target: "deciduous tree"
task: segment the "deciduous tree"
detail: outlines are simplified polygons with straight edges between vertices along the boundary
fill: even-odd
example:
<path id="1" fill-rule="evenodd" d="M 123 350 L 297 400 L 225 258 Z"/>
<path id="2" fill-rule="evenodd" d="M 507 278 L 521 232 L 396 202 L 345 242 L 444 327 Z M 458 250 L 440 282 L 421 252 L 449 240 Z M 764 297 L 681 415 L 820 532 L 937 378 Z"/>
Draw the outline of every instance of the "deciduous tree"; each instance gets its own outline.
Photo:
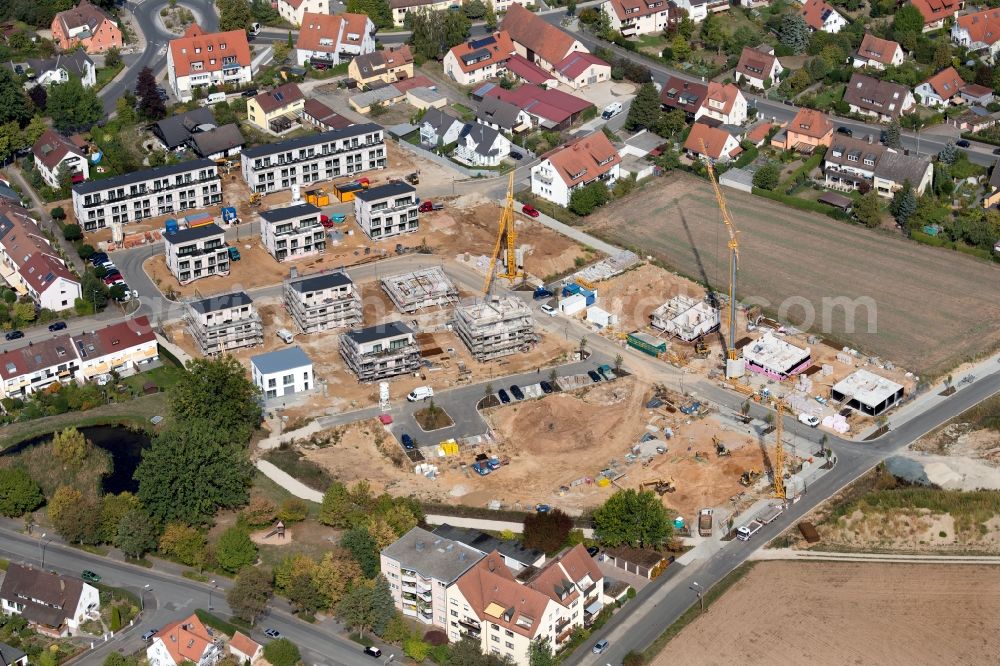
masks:
<path id="1" fill-rule="evenodd" d="M 201 531 L 194 527 L 180 523 L 168 523 L 160 539 L 159 549 L 164 555 L 175 558 L 183 564 L 200 568 L 204 562 L 206 540 L 204 535 Z"/>
<path id="2" fill-rule="evenodd" d="M 378 574 L 380 565 L 378 551 L 375 541 L 367 530 L 361 527 L 356 527 L 345 532 L 341 540 L 341 546 L 350 552 L 366 577 L 371 578 Z"/>
<path id="3" fill-rule="evenodd" d="M 594 514 L 595 530 L 596 535 L 601 542 L 609 546 L 629 545 L 639 547 L 654 547 L 660 545 L 671 536 L 672 531 L 665 508 L 659 498 L 650 491 L 637 492 L 633 489 L 616 491 Z"/>
<path id="4" fill-rule="evenodd" d="M 140 504 L 136 496 L 128 492 L 123 492 L 119 494 L 108 494 L 103 497 L 101 503 L 100 534 L 100 542 L 115 544 L 117 539 L 121 522 L 125 515 L 131 511 L 140 508 Z"/>
<path id="5" fill-rule="evenodd" d="M 248 0 L 216 0 L 216 4 L 219 14 L 219 31 L 248 30 L 253 20 L 253 14 Z"/>
<path id="6" fill-rule="evenodd" d="M 54 434 L 52 441 L 56 457 L 63 465 L 77 467 L 86 459 L 92 446 L 86 439 L 84 435 L 74 427 L 69 427 Z"/>
<path id="7" fill-rule="evenodd" d="M 780 175 L 780 167 L 776 162 L 769 162 L 762 166 L 754 173 L 753 180 L 753 185 L 761 189 L 773 190 L 778 186 Z"/>
<path id="8" fill-rule="evenodd" d="M 92 128 L 103 116 L 103 105 L 93 88 L 85 88 L 78 77 L 71 77 L 69 81 L 52 86 L 48 94 L 47 113 L 53 119 L 53 123 L 56 128 L 64 132 L 76 131 Z"/>
<path id="9" fill-rule="evenodd" d="M 367 15 L 378 28 L 389 28 L 393 26 L 393 21 L 392 14 L 387 0 L 347 0 L 346 7 L 346 11 L 350 13 L 361 13 Z"/>
<path id="10" fill-rule="evenodd" d="M 274 502 L 268 498 L 258 494 L 254 494 L 250 498 L 249 502 L 241 513 L 247 522 L 252 527 L 259 527 L 272 524 L 275 520 L 277 509 Z"/>
<path id="11" fill-rule="evenodd" d="M 350 586 L 361 580 L 364 575 L 360 567 L 347 552 L 341 549 L 335 549 L 334 551 L 327 552 L 313 570 L 313 579 L 317 588 L 323 596 L 323 608 L 333 608 L 337 605 Z"/>
<path id="12" fill-rule="evenodd" d="M 395 612 L 394 603 L 388 583 L 384 577 L 380 575 L 377 580 L 360 582 L 351 587 L 341 600 L 337 607 L 337 613 L 341 620 L 349 627 L 357 631 L 362 637 L 369 631 L 380 632 L 392 618 Z"/>
<path id="13" fill-rule="evenodd" d="M 19 127 L 24 127 L 30 120 L 33 114 L 33 106 L 20 83 L 14 76 L 9 66 L 0 68 L 0 124 L 11 122 L 16 122 Z"/>
<path id="14" fill-rule="evenodd" d="M 924 21 L 923 16 L 917 8 L 910 4 L 905 4 L 897 9 L 894 15 L 892 25 L 892 31 L 895 38 L 898 41 L 902 40 L 904 35 L 920 35 L 924 27 Z"/>
<path id="15" fill-rule="evenodd" d="M 119 525 L 116 544 L 121 551 L 127 556 L 135 558 L 141 557 L 146 553 L 155 549 L 158 543 L 159 533 L 159 527 L 151 518 L 147 512 L 140 508 L 136 508 L 131 510 L 123 516 Z"/>
<path id="16" fill-rule="evenodd" d="M 301 655 L 298 647 L 288 639 L 284 638 L 281 638 L 271 641 L 264 646 L 264 658 L 273 666 L 297 666 L 301 661 Z"/>
<path id="17" fill-rule="evenodd" d="M 565 544 L 573 525 L 572 518 L 559 509 L 553 509 L 545 513 L 529 513 L 523 520 L 523 537 L 522 541 L 525 547 L 541 550 L 546 553 L 552 553 L 560 549 Z"/>
<path id="18" fill-rule="evenodd" d="M 18 517 L 36 509 L 44 503 L 44 497 L 39 486 L 22 466 L 12 468 L 0 469 L 0 514 L 7 517 Z"/>
<path id="19" fill-rule="evenodd" d="M 853 213 L 859 222 L 869 228 L 877 228 L 881 222 L 882 212 L 880 198 L 873 189 L 855 201 L 853 205 Z"/>
<path id="20" fill-rule="evenodd" d="M 66 486 L 57 488 L 49 502 L 48 510 L 49 518 L 58 533 L 66 540 L 72 543 L 92 544 L 99 540 L 100 526 L 100 509 L 92 499 L 86 497 L 76 489 Z"/>
<path id="21" fill-rule="evenodd" d="M 235 615 L 253 626 L 258 618 L 263 614 L 273 593 L 272 578 L 271 573 L 264 569 L 256 567 L 246 567 L 235 577 L 233 586 L 227 593 L 226 599 Z"/>
<path id="22" fill-rule="evenodd" d="M 215 555 L 219 565 L 225 570 L 234 573 L 245 567 L 253 564 L 257 557 L 257 548 L 250 538 L 247 528 L 240 524 L 236 524 L 225 531 L 220 537 L 215 550 Z"/>
<path id="23" fill-rule="evenodd" d="M 213 431 L 224 434 L 228 440 L 242 444 L 246 443 L 260 422 L 261 412 L 258 402 L 259 390 L 249 379 L 243 367 L 234 357 L 227 355 L 216 359 L 195 359 L 187 363 L 185 378 L 172 387 L 168 395 L 172 413 L 177 420 L 185 422 L 198 421 L 204 423 Z"/>
<path id="24" fill-rule="evenodd" d="M 558 662 L 552 651 L 550 641 L 546 638 L 540 638 L 531 642 L 529 649 L 529 666 L 555 666 Z"/>
<path id="25" fill-rule="evenodd" d="M 159 94 L 154 73 L 149 67 L 143 67 L 138 74 L 135 92 L 139 102 L 138 109 L 143 116 L 152 120 L 159 120 L 166 115 L 165 104 Z"/>
<path id="26" fill-rule="evenodd" d="M 573 213 L 583 216 L 589 215 L 593 210 L 607 203 L 609 196 L 607 188 L 603 181 L 597 180 L 582 188 L 574 189 L 571 195 L 569 208 Z"/>
<path id="27" fill-rule="evenodd" d="M 41 85 L 36 85 L 31 88 L 28 93 L 30 99 L 38 111 L 44 111 L 46 107 L 48 97 L 46 88 Z"/>

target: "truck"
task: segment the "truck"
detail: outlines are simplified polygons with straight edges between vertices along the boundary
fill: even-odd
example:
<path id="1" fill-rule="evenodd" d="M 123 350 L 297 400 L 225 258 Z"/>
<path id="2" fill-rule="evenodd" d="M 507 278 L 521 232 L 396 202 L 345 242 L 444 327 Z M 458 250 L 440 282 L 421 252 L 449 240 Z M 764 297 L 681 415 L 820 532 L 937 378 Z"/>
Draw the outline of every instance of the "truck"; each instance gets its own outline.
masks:
<path id="1" fill-rule="evenodd" d="M 701 509 L 699 514 L 698 529 L 699 535 L 703 537 L 708 537 L 712 536 L 713 530 L 713 509 L 707 508 Z"/>
<path id="2" fill-rule="evenodd" d="M 479 476 L 484 476 L 488 475 L 491 471 L 488 464 L 480 462 L 474 462 L 471 467 Z"/>
<path id="3" fill-rule="evenodd" d="M 598 366 L 598 372 L 608 381 L 616 379 L 616 375 L 610 366 L 606 364 Z"/>
<path id="4" fill-rule="evenodd" d="M 771 523 L 778 518 L 783 511 L 783 507 L 779 505 L 771 505 L 761 515 L 757 517 L 757 520 L 766 525 Z"/>
<path id="5" fill-rule="evenodd" d="M 501 460 L 497 457 L 492 457 L 486 462 L 490 470 L 498 470 L 501 466 Z"/>
<path id="6" fill-rule="evenodd" d="M 680 410 L 683 414 L 689 415 L 697 413 L 701 407 L 701 402 L 695 401 L 687 405 L 681 407 Z"/>
<path id="7" fill-rule="evenodd" d="M 235 247 L 229 246 L 227 249 L 229 257 L 231 261 L 240 261 L 241 257 L 239 250 Z"/>
<path id="8" fill-rule="evenodd" d="M 752 536 L 761 530 L 764 526 L 764 524 L 758 520 L 754 520 L 749 523 L 741 527 L 737 528 L 737 539 L 744 541 L 749 541 Z"/>

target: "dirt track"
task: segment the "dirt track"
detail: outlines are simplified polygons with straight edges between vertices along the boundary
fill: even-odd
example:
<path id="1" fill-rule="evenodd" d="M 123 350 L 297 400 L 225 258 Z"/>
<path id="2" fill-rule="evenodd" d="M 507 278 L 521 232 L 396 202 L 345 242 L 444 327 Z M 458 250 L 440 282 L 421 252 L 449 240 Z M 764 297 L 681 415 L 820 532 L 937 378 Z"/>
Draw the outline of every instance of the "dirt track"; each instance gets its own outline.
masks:
<path id="1" fill-rule="evenodd" d="M 786 664 L 881 666 L 927 664 L 996 664 L 1000 640 L 994 621 L 1000 611 L 1000 568 L 987 566 L 918 564 L 865 564 L 769 562 L 759 564 L 708 610 L 707 614 L 682 631 L 652 663 L 656 666 L 682 664 L 759 665 Z"/>
<path id="2" fill-rule="evenodd" d="M 728 206 L 741 232 L 740 301 L 760 303 L 797 325 L 803 321 L 804 302 L 815 312 L 814 330 L 890 360 L 921 374 L 941 374 L 973 354 L 1000 344 L 1000 291 L 989 286 L 1000 282 L 1000 268 L 954 251 L 932 248 L 839 222 L 820 215 L 800 212 L 762 198 L 726 189 Z M 672 174 L 623 201 L 605 208 L 592 217 L 588 228 L 617 243 L 651 253 L 671 267 L 695 279 L 724 287 L 728 283 L 727 238 L 709 183 L 686 174 Z M 830 330 L 822 330 L 823 298 L 873 299 L 877 307 L 876 332 L 869 332 L 867 309 L 858 307 L 853 333 L 848 329 L 843 307 L 832 309 Z"/>

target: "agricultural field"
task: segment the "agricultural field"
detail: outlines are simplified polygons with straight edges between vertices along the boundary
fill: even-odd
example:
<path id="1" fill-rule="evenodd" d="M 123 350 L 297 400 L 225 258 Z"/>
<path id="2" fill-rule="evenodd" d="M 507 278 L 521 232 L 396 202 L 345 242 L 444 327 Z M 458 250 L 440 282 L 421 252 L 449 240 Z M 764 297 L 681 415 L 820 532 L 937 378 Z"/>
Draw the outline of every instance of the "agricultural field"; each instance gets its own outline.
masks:
<path id="1" fill-rule="evenodd" d="M 761 562 L 673 640 L 652 663 L 656 666 L 679 664 L 789 664 L 883 666 L 922 664 L 994 664 L 1000 637 L 994 630 L 994 619 L 1000 611 L 1000 569 L 985 566 L 921 564 Z"/>
<path id="2" fill-rule="evenodd" d="M 780 315 L 794 325 L 802 324 L 806 306 L 813 314 L 812 331 L 891 361 L 919 374 L 942 374 L 969 358 L 1000 346 L 1000 299 L 987 286 L 1000 280 L 999 267 L 955 252 L 945 252 L 780 205 L 769 200 L 727 189 L 728 206 L 740 231 L 740 300 Z M 688 175 L 681 174 L 604 208 L 588 219 L 587 230 L 612 242 L 658 258 L 671 268 L 696 280 L 725 288 L 728 281 L 727 237 L 709 182 Z M 823 300 L 844 298 L 861 304 L 870 298 L 875 308 L 856 307 L 852 330 L 844 307 L 828 307 L 829 329 L 823 329 Z"/>

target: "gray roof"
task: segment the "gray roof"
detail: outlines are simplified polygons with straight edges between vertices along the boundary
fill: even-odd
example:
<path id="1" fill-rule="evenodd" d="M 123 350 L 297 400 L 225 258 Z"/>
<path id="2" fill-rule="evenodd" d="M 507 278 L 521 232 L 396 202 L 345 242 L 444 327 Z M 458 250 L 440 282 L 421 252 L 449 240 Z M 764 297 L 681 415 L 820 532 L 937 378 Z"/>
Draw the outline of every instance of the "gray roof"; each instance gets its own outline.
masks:
<path id="1" fill-rule="evenodd" d="M 482 553 L 462 543 L 441 537 L 419 527 L 415 527 L 381 551 L 384 556 L 398 562 L 402 568 L 415 570 L 423 576 L 448 583 L 452 583 L 484 557 Z"/>
<path id="2" fill-rule="evenodd" d="M 73 192 L 83 195 L 138 183 L 142 183 L 153 179 L 167 177 L 216 166 L 214 161 L 207 159 L 195 159 L 176 164 L 160 166 L 102 179 L 86 181 L 72 187 Z"/>
<path id="3" fill-rule="evenodd" d="M 999 159 L 995 165 L 994 165 L 990 175 L 989 182 L 991 186 L 995 189 L 1000 189 L 1000 161 Z"/>
<path id="4" fill-rule="evenodd" d="M 446 98 L 441 93 L 426 86 L 420 86 L 409 89 L 407 92 L 415 97 L 428 103 L 433 103 Z"/>
<path id="5" fill-rule="evenodd" d="M 912 186 L 917 187 L 920 183 L 930 163 L 928 159 L 906 155 L 902 153 L 887 151 L 878 162 L 874 171 L 875 176 L 882 179 L 890 180 L 901 185 L 905 181 L 909 181 Z"/>
<path id="6" fill-rule="evenodd" d="M 349 331 L 345 334 L 352 340 L 359 344 L 376 341 L 405 334 L 413 334 L 413 330 L 403 323 L 398 321 L 376 325 L 356 330 Z"/>
<path id="7" fill-rule="evenodd" d="M 0 643 L 0 664 L 12 664 L 25 657 L 26 653 L 19 649 L 11 646 L 4 643 Z"/>
<path id="8" fill-rule="evenodd" d="M 224 235 L 224 230 L 214 223 L 191 228 L 183 228 L 174 233 L 165 233 L 163 236 L 165 242 L 176 245 L 181 243 L 188 242 L 217 235 Z"/>
<path id="9" fill-rule="evenodd" d="M 82 78 L 87 73 L 88 65 L 95 66 L 93 61 L 82 48 L 68 53 L 62 53 L 53 58 L 39 59 L 27 59 L 27 64 L 33 71 L 36 77 L 46 72 L 63 67 L 70 73 Z"/>
<path id="10" fill-rule="evenodd" d="M 651 152 L 659 146 L 664 143 L 664 139 L 649 131 L 644 130 L 625 140 L 625 144 L 640 150 L 647 154 Z"/>
<path id="11" fill-rule="evenodd" d="M 296 149 L 313 146 L 331 141 L 358 136 L 375 132 L 383 131 L 382 127 L 373 123 L 364 123 L 340 129 L 309 135 L 280 142 L 253 147 L 243 150 L 242 154 L 249 158 L 256 158 Z"/>
<path id="12" fill-rule="evenodd" d="M 202 314 L 245 305 L 251 305 L 254 301 L 243 291 L 238 291 L 225 294 L 217 295 L 189 303 L 190 307 Z"/>
<path id="13" fill-rule="evenodd" d="M 428 124 L 433 128 L 436 134 L 440 136 L 444 134 L 456 123 L 463 123 L 458 118 L 433 107 L 427 109 L 421 120 L 421 124 Z"/>
<path id="14" fill-rule="evenodd" d="M 477 119 L 485 123 L 495 124 L 504 129 L 511 130 L 517 125 L 517 119 L 520 109 L 515 105 L 505 101 L 497 97 L 486 97 L 479 105 L 477 112 Z"/>
<path id="15" fill-rule="evenodd" d="M 395 182 L 365 190 L 361 190 L 355 193 L 355 198 L 364 201 L 371 201 L 400 195 L 410 193 L 415 193 L 415 188 L 404 182 Z"/>
<path id="16" fill-rule="evenodd" d="M 251 357 L 251 362 L 261 374 L 273 374 L 313 364 L 311 360 L 299 346 L 291 347 Z"/>
<path id="17" fill-rule="evenodd" d="M 243 146 L 245 141 L 236 124 L 231 123 L 205 132 L 197 132 L 191 136 L 192 147 L 198 155 L 204 157 Z"/>
<path id="18" fill-rule="evenodd" d="M 6 199 L 20 204 L 22 200 L 19 194 L 12 188 L 0 182 L 0 198 Z"/>
<path id="19" fill-rule="evenodd" d="M 84 584 L 81 579 L 57 574 L 18 564 L 10 563 L 0 589 L 0 599 L 15 600 L 25 606 L 22 612 L 23 617 L 29 621 L 53 627 L 60 627 L 78 605 Z"/>
<path id="20" fill-rule="evenodd" d="M 308 215 L 320 213 L 321 209 L 309 203 L 301 203 L 296 205 L 273 209 L 260 212 L 260 216 L 269 222 L 275 223 L 286 220 L 302 217 Z"/>
<path id="21" fill-rule="evenodd" d="M 151 129 L 170 150 L 187 142 L 196 128 L 202 125 L 215 125 L 216 121 L 212 110 L 208 107 L 199 107 L 190 111 L 163 119 L 155 123 Z"/>
<path id="22" fill-rule="evenodd" d="M 476 144 L 475 151 L 484 156 L 488 156 L 496 151 L 492 149 L 497 137 L 501 134 L 499 130 L 487 126 L 480 123 L 469 123 L 464 126 L 460 134 L 460 138 L 469 138 Z"/>
<path id="23" fill-rule="evenodd" d="M 910 92 L 905 86 L 888 81 L 882 81 L 865 75 L 854 73 L 844 93 L 844 101 L 865 110 L 896 118 L 900 116 L 903 104 Z M 890 109 L 890 104 L 895 106 Z"/>
<path id="24" fill-rule="evenodd" d="M 291 288 L 301 293 L 305 293 L 353 284 L 352 280 L 346 273 L 339 271 L 338 271 L 304 277 L 288 281 Z"/>
<path id="25" fill-rule="evenodd" d="M 353 95 L 350 99 L 353 104 L 361 108 L 366 108 L 378 102 L 386 102 L 401 97 L 403 94 L 399 89 L 391 85 L 387 85 L 382 87 L 372 89 Z"/>
<path id="26" fill-rule="evenodd" d="M 470 528 L 457 527 L 444 523 L 434 529 L 434 534 L 452 540 L 461 542 L 479 551 L 484 555 L 496 550 L 506 557 L 526 566 L 532 565 L 546 554 L 541 550 L 525 548 L 519 541 L 499 539 L 476 529 Z"/>

